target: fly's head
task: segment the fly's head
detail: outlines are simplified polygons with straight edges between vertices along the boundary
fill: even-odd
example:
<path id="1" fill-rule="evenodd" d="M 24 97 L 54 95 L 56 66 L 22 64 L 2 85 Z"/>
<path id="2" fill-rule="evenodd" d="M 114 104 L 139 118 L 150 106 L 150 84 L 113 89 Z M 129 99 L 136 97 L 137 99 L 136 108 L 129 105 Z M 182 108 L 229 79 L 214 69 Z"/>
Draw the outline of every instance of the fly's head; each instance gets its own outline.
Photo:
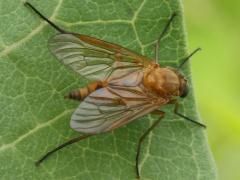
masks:
<path id="1" fill-rule="evenodd" d="M 187 80 L 183 74 L 182 74 L 176 69 L 169 67 L 166 68 L 168 69 L 175 73 L 177 77 L 178 82 L 178 86 L 177 93 L 176 92 L 175 96 L 180 96 L 178 97 L 185 98 L 187 96 L 189 91 L 188 84 Z"/>
<path id="2" fill-rule="evenodd" d="M 183 75 L 178 72 L 180 71 L 175 70 L 177 75 L 178 75 L 179 81 L 180 82 L 179 91 L 180 92 L 179 95 L 181 98 L 185 98 L 188 94 L 189 90 L 187 80 Z"/>

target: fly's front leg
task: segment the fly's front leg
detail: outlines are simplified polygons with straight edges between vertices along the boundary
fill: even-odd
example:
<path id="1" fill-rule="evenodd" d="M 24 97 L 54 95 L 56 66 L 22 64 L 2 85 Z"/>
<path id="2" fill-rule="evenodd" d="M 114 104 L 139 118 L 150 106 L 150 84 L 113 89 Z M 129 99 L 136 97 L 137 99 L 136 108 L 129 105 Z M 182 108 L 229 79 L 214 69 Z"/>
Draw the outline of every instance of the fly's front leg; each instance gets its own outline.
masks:
<path id="1" fill-rule="evenodd" d="M 179 61 L 181 62 L 179 66 L 178 65 L 178 70 L 180 70 L 187 61 L 189 61 L 190 58 L 199 51 L 202 49 L 200 48 L 195 49 L 192 53 L 189 54 L 191 55 L 189 55 L 183 59 Z"/>
<path id="2" fill-rule="evenodd" d="M 156 110 L 151 113 L 152 114 L 156 114 L 160 116 L 158 120 L 151 125 L 150 128 L 148 128 L 140 138 L 138 144 L 137 148 L 136 161 L 135 167 L 136 169 L 136 173 L 137 179 L 140 179 L 139 165 L 139 161 L 140 155 L 141 145 L 144 140 L 147 136 L 160 122 L 164 116 L 165 113 L 162 111 Z"/>
<path id="3" fill-rule="evenodd" d="M 178 14 L 174 13 L 173 13 L 165 26 L 157 41 L 155 44 L 155 62 L 156 64 L 159 59 L 159 52 L 160 42 L 163 37 L 169 28 L 171 23 L 176 15 Z"/>
<path id="4" fill-rule="evenodd" d="M 206 125 L 205 125 L 194 120 L 186 116 L 185 116 L 178 112 L 179 104 L 177 100 L 173 101 L 174 105 L 175 103 L 174 113 L 179 116 L 186 120 L 195 124 L 204 128 L 206 128 Z"/>

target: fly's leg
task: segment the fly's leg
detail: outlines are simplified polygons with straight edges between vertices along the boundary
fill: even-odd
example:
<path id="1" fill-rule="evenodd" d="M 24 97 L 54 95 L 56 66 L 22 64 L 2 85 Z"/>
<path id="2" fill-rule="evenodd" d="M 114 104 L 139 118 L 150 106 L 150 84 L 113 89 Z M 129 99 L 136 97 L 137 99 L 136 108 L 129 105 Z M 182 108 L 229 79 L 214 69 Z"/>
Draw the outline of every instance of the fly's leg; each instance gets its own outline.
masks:
<path id="1" fill-rule="evenodd" d="M 44 20 L 49 23 L 52 27 L 61 33 L 68 33 L 68 32 L 62 29 L 48 19 L 41 13 L 39 13 L 41 12 L 37 10 L 33 5 L 28 2 L 25 2 L 24 5 L 29 7 L 37 14 Z"/>
<path id="2" fill-rule="evenodd" d="M 160 116 L 158 120 L 151 125 L 150 128 L 149 127 L 140 138 L 138 142 L 136 157 L 136 162 L 135 166 L 137 179 L 140 179 L 139 165 L 139 161 L 140 155 L 141 145 L 144 140 L 147 136 L 160 122 L 164 116 L 165 113 L 161 111 L 159 111 L 157 110 L 151 113 L 156 114 Z"/>
<path id="3" fill-rule="evenodd" d="M 55 148 L 52 150 L 48 152 L 40 159 L 35 163 L 37 167 L 39 165 L 51 155 L 55 152 L 65 147 L 74 143 L 82 140 L 94 135 L 95 134 L 89 134 L 87 135 L 82 135 L 78 137 L 76 137 L 72 139 L 71 139 Z"/>
<path id="4" fill-rule="evenodd" d="M 193 120 L 193 119 L 190 118 L 185 116 L 178 112 L 178 110 L 179 106 L 178 101 L 173 102 L 175 103 L 174 113 L 184 119 L 195 124 L 204 128 L 206 128 L 206 125 L 203 124 Z"/>
<path id="5" fill-rule="evenodd" d="M 157 41 L 155 45 L 155 62 L 156 64 L 159 59 L 159 52 L 160 42 L 163 37 L 169 28 L 170 25 L 174 19 L 174 16 L 175 18 L 177 14 L 175 13 L 173 13 L 165 26 Z"/>
<path id="6" fill-rule="evenodd" d="M 179 66 L 178 65 L 178 70 L 181 69 L 181 68 L 192 56 L 196 53 L 202 49 L 200 48 L 195 49 L 190 55 L 189 55 L 180 61 L 181 62 Z"/>

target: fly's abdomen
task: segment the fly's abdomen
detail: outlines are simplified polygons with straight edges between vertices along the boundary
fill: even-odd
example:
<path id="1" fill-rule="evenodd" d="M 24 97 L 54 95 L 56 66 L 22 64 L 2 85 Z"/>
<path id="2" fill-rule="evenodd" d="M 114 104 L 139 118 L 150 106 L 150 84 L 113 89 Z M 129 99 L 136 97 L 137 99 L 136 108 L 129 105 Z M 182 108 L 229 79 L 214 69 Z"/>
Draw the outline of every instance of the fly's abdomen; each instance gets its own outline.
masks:
<path id="1" fill-rule="evenodd" d="M 81 88 L 80 89 L 71 91 L 68 95 L 65 96 L 65 98 L 81 101 L 85 99 L 89 94 L 98 89 L 103 87 L 102 83 L 100 82 L 96 82 L 89 84 L 85 87 Z"/>

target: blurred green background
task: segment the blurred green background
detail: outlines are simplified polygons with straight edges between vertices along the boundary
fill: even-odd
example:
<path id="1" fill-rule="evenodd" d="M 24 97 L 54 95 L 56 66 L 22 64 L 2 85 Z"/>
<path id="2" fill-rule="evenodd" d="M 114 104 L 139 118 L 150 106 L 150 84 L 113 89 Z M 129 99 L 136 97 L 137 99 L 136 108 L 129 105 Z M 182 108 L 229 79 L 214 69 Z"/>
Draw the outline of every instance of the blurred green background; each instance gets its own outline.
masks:
<path id="1" fill-rule="evenodd" d="M 192 67 L 193 81 L 198 109 L 201 117 L 207 126 L 207 133 L 216 163 L 220 180 L 240 180 L 240 91 L 240 0 L 183 0 L 188 37 L 189 49 L 192 50 L 197 47 L 200 47 L 204 50 L 194 56 L 191 63 Z"/>

